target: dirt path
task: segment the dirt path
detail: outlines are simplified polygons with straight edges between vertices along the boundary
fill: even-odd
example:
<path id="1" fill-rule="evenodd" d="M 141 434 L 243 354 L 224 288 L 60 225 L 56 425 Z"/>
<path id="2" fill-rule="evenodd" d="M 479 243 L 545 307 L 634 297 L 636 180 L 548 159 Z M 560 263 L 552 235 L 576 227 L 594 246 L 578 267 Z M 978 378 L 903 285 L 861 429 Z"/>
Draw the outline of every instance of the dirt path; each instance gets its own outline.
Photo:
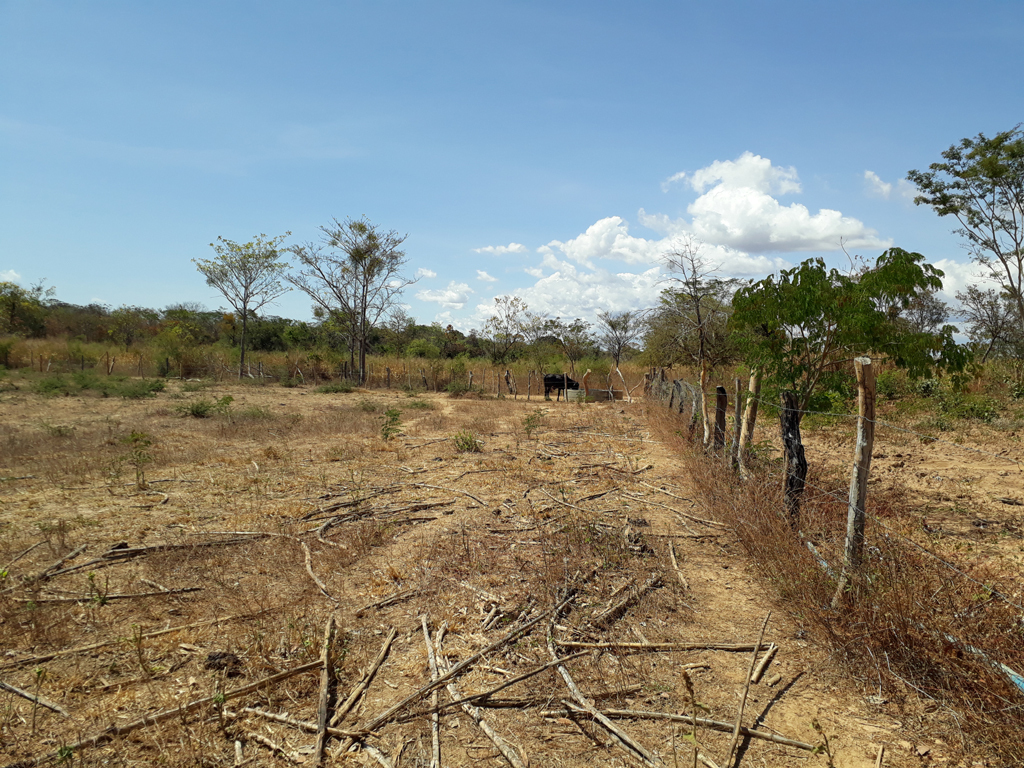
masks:
<path id="1" fill-rule="evenodd" d="M 0 750 L 11 763 L 48 754 L 107 727 L 249 683 L 318 658 L 324 621 L 333 612 L 339 626 L 335 660 L 338 700 L 352 691 L 393 627 L 398 633 L 385 662 L 340 728 L 359 729 L 431 679 L 420 619 L 434 632 L 445 625 L 444 658 L 456 665 L 532 618 L 542 618 L 528 634 L 487 654 L 455 680 L 459 695 L 485 691 L 550 661 L 546 632 L 558 643 L 753 644 L 770 609 L 764 640 L 779 649 L 760 682 L 750 686 L 742 725 L 811 745 L 829 744 L 830 756 L 745 736 L 738 741 L 738 765 L 873 767 L 882 744 L 887 767 L 944 763 L 948 745 L 918 735 L 920 724 L 848 681 L 758 583 L 726 530 L 699 521 L 671 455 L 647 438 L 640 406 L 467 400 L 377 392 L 324 396 L 297 390 L 221 387 L 142 403 L 9 396 L 0 476 L 25 478 L 0 484 L 1 563 L 36 545 L 11 567 L 0 602 L 0 640 L 8 650 L 0 665 L 0 680 L 52 700 L 68 712 L 67 718 L 12 694 L 1 693 Z M 312 735 L 243 710 L 247 705 L 315 723 L 318 676 L 314 670 L 225 704 L 226 716 L 208 706 L 80 753 L 87 762 L 118 755 L 126 764 L 235 765 L 237 740 L 245 764 L 311 763 Z M 586 650 L 563 666 L 599 709 L 689 714 L 734 723 L 752 656 L 751 651 L 599 649 L 562 645 L 559 656 Z M 553 668 L 499 692 L 480 712 L 525 764 L 536 766 L 613 766 L 642 764 L 601 726 L 567 708 L 571 693 Z M 367 741 L 396 766 L 430 765 L 429 696 L 400 711 L 406 722 L 386 721 Z M 461 708 L 440 714 L 442 765 L 508 765 L 483 732 Z M 691 725 L 632 716 L 612 720 L 662 765 L 692 765 Z M 183 402 L 232 395 L 233 418 L 183 419 L 175 411 Z M 136 491 L 128 433 L 150 435 L 149 492 Z M 701 753 L 724 766 L 731 734 L 697 728 Z M 84 543 L 88 549 L 61 567 L 101 560 L 68 575 L 25 581 Z M 328 744 L 329 764 L 377 764 L 365 750 L 339 755 L 340 739 Z M 109 564 L 102 556 L 121 541 L 129 547 L 172 545 Z M 402 434 L 386 443 L 379 434 L 386 408 L 400 408 Z M 111 644 L 41 662 L 31 659 L 100 642 Z M 119 599 L 110 596 L 164 591 L 200 587 L 201 591 Z M 453 435 L 478 440 L 480 451 L 457 451 Z M 617 614 L 606 611 L 646 585 L 651 587 Z M 208 624 L 147 639 L 146 632 L 204 622 Z M 546 611 L 572 596 L 552 622 Z M 215 617 L 249 615 L 213 625 Z M 682 579 L 670 563 L 673 545 Z"/>

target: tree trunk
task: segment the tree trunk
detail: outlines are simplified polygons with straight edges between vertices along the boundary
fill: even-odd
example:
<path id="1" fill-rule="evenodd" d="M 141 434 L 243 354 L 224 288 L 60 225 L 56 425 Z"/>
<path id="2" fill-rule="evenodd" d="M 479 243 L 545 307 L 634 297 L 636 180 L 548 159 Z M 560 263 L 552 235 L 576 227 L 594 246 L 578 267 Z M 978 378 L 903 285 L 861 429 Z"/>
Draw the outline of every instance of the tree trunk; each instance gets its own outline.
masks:
<path id="1" fill-rule="evenodd" d="M 793 392 L 783 391 L 781 395 L 780 425 L 781 437 L 784 446 L 786 471 L 785 480 L 785 502 L 788 519 L 794 531 L 799 530 L 801 498 L 805 487 L 808 468 L 800 433 L 801 413 L 798 408 L 797 396 Z"/>
<path id="2" fill-rule="evenodd" d="M 243 307 L 242 318 L 242 329 L 240 343 L 240 350 L 239 379 L 243 377 L 244 373 L 245 357 L 247 337 L 247 312 L 245 312 Z"/>

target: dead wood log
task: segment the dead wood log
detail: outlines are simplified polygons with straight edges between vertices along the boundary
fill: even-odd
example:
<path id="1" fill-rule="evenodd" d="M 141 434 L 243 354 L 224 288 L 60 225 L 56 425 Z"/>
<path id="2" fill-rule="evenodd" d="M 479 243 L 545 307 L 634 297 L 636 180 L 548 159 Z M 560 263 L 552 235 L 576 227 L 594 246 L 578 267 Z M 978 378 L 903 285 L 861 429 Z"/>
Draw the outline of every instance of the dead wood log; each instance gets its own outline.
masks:
<path id="1" fill-rule="evenodd" d="M 688 651 L 701 650 L 747 652 L 769 648 L 767 644 L 721 643 L 640 643 L 616 642 L 592 642 L 564 641 L 554 640 L 556 646 L 564 648 L 585 648 L 648 651 L 654 652 L 665 651 Z"/>
<path id="2" fill-rule="evenodd" d="M 317 737 L 314 745 L 313 760 L 318 765 L 322 764 L 324 757 L 324 749 L 326 745 L 328 716 L 332 678 L 332 659 L 331 648 L 333 641 L 335 625 L 335 618 L 331 613 L 325 625 L 320 661 L 322 666 L 321 670 L 318 700 L 317 727 Z"/>
<path id="3" fill-rule="evenodd" d="M 70 716 L 68 712 L 61 706 L 41 696 L 26 691 L 10 684 L 0 681 L 0 689 L 5 690 L 52 711 L 56 712 L 66 717 Z"/>
<path id="4" fill-rule="evenodd" d="M 25 666 L 40 664 L 57 658 L 95 650 L 123 642 L 123 637 L 110 640 L 86 645 L 42 655 L 38 655 L 0 665 L 0 671 Z M 150 632 L 140 635 L 141 639 L 149 638 L 180 631 L 208 626 L 238 619 L 255 617 L 275 609 L 264 609 L 254 613 L 236 615 L 197 622 Z"/>
<path id="5" fill-rule="evenodd" d="M 337 709 L 330 722 L 330 726 L 335 726 L 342 721 L 367 688 L 388 654 L 390 648 L 397 635 L 397 630 L 392 627 L 375 659 L 360 681 L 345 700 Z"/>
<path id="6" fill-rule="evenodd" d="M 357 610 L 355 616 L 360 617 L 368 611 L 372 609 L 378 609 L 419 595 L 421 591 L 418 589 L 409 589 L 395 594 L 376 602 L 368 604 Z"/>
<path id="7" fill-rule="evenodd" d="M 768 650 L 762 658 L 760 662 L 755 669 L 751 678 L 751 683 L 756 684 L 759 682 L 779 647 L 774 643 L 772 643 Z"/>
<path id="8" fill-rule="evenodd" d="M 505 759 L 515 768 L 526 768 L 523 762 L 511 747 L 484 719 L 479 709 L 464 701 L 461 705 L 463 710 L 473 719 L 476 724 L 492 742 Z M 447 662 L 442 652 L 441 643 L 441 632 L 436 639 L 437 645 L 435 658 L 439 671 L 447 667 Z M 446 687 L 452 697 L 457 700 L 460 698 L 459 691 L 449 677 Z M 429 635 L 424 618 L 424 630 L 429 641 Z"/>
<path id="9" fill-rule="evenodd" d="M 74 597 L 46 597 L 24 598 L 13 598 L 14 602 L 29 603 L 76 603 L 94 601 L 103 602 L 118 600 L 154 597 L 162 597 L 202 591 L 204 587 L 189 587 L 170 590 L 142 593 L 125 594 L 89 595 Z"/>
<path id="10" fill-rule="evenodd" d="M 741 723 L 747 697 L 748 696 L 754 669 L 757 659 L 757 650 L 755 650 L 752 655 L 744 686 L 732 736 L 724 763 L 726 768 L 730 765 L 738 743 L 742 723 Z M 771 611 L 769 611 L 765 618 L 761 627 L 756 645 L 760 647 L 766 628 L 771 616 Z"/>
<path id="11" fill-rule="evenodd" d="M 689 586 L 688 582 L 682 573 L 678 565 L 673 544 L 669 541 L 669 550 L 672 566 L 684 590 L 689 590 Z"/>
<path id="12" fill-rule="evenodd" d="M 592 717 L 606 729 L 616 743 L 628 753 L 640 758 L 647 765 L 660 765 L 660 761 L 656 761 L 653 755 L 642 746 L 618 728 L 606 717 L 596 710 L 593 700 L 587 698 L 578 687 L 566 668 L 560 664 L 555 667 L 579 706 L 565 700 L 562 702 L 571 709 L 579 709 Z M 547 645 L 549 653 L 553 661 L 559 661 L 553 639 L 553 626 L 560 610 L 561 606 L 554 611 L 552 620 L 547 633 Z"/>
<path id="13" fill-rule="evenodd" d="M 27 768 L 56 760 L 67 754 L 104 743 L 144 727 L 161 723 L 171 719 L 180 718 L 202 707 L 226 701 L 261 689 L 320 666 L 320 661 L 318 660 L 267 677 L 253 683 L 212 696 L 190 702 L 181 706 L 148 715 L 121 726 L 112 725 L 100 733 L 63 747 L 59 750 L 12 764 L 5 768 Z"/>
<path id="14" fill-rule="evenodd" d="M 631 590 L 629 594 L 618 603 L 610 607 L 596 617 L 590 622 L 593 626 L 603 628 L 621 616 L 629 607 L 637 602 L 655 588 L 662 586 L 661 577 L 656 575 L 648 579 L 640 588 Z"/>
<path id="15" fill-rule="evenodd" d="M 441 768 L 440 739 L 438 705 L 438 693 L 435 689 L 431 695 L 431 725 L 432 747 L 430 768 Z M 432 682 L 436 680 L 439 675 L 439 670 L 430 636 L 426 615 L 421 615 L 421 623 L 425 641 Z"/>
<path id="16" fill-rule="evenodd" d="M 294 719 L 282 714 L 272 713 L 258 708 L 244 707 L 239 711 L 289 725 L 310 733 L 317 733 L 318 724 Z M 340 737 L 348 737 L 353 735 L 364 736 L 365 734 L 355 734 L 354 732 L 327 725 L 326 732 L 333 736 Z M 225 710 L 224 714 L 229 717 L 237 717 L 237 713 Z"/>
<path id="17" fill-rule="evenodd" d="M 731 734 L 735 723 L 707 719 L 685 715 L 661 712 L 636 710 L 602 709 L 602 713 L 611 718 L 632 719 L 665 720 L 693 725 Z M 740 732 L 742 736 L 774 743 L 807 751 L 815 751 L 818 746 L 768 732 L 749 728 L 741 727 Z M 543 717 L 565 717 L 568 710 L 544 710 L 539 713 Z"/>

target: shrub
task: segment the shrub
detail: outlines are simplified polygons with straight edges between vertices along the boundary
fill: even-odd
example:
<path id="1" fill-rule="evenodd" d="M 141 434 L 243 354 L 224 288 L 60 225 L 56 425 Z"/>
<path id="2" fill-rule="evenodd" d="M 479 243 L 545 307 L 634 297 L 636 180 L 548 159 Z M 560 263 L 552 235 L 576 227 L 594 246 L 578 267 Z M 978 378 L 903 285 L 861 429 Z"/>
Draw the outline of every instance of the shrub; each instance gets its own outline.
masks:
<path id="1" fill-rule="evenodd" d="M 154 396 L 165 389 L 165 382 L 159 379 L 149 380 L 143 379 L 141 380 L 130 380 L 126 381 L 117 388 L 117 392 L 122 398 L 129 399 L 140 399 Z"/>
<path id="2" fill-rule="evenodd" d="M 948 392 L 941 395 L 938 403 L 940 413 L 945 414 L 954 419 L 973 420 L 989 423 L 993 421 L 998 414 L 998 404 L 992 397 L 959 392 Z"/>
<path id="3" fill-rule="evenodd" d="M 460 453 L 475 452 L 481 452 L 481 447 L 480 442 L 472 431 L 468 430 L 461 430 L 451 437 L 455 450 Z"/>
<path id="4" fill-rule="evenodd" d="M 188 416 L 196 418 L 207 418 L 215 414 L 230 415 L 230 405 L 233 400 L 232 396 L 226 396 L 216 401 L 201 399 L 193 401 L 177 406 L 175 410 L 183 417 Z"/>
<path id="5" fill-rule="evenodd" d="M 333 394 L 337 393 L 342 394 L 347 394 L 353 392 L 354 388 L 351 384 L 340 382 L 334 382 L 318 387 L 316 390 L 317 393 L 326 394 Z"/>
<path id="6" fill-rule="evenodd" d="M 413 400 L 407 403 L 406 403 L 404 407 L 411 410 L 435 410 L 435 406 L 432 402 L 424 400 Z"/>
<path id="7" fill-rule="evenodd" d="M 879 396 L 887 400 L 894 400 L 906 394 L 907 392 L 907 385 L 905 376 L 899 371 L 894 369 L 881 372 L 876 380 L 876 389 Z"/>

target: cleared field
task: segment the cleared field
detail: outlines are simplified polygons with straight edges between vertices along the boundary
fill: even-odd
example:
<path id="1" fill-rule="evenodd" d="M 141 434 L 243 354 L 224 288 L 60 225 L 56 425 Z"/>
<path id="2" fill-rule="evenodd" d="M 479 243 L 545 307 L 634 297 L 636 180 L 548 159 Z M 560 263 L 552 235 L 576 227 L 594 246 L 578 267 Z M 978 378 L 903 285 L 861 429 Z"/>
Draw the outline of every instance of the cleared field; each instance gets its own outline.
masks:
<path id="1" fill-rule="evenodd" d="M 952 724 L 923 700 L 889 701 L 849 680 L 782 610 L 771 613 L 762 642 L 779 646 L 761 678 L 748 687 L 754 647 L 773 600 L 754 578 L 729 531 L 692 505 L 676 458 L 652 437 L 642 404 L 577 404 L 450 397 L 380 390 L 322 395 L 309 389 L 173 382 L 154 398 L 52 397 L 5 391 L 0 433 L 0 561 L 5 573 L 0 600 L 0 681 L 22 692 L 0 691 L 0 747 L 8 764 L 315 765 L 320 691 L 326 689 L 326 759 L 329 764 L 431 765 L 431 710 L 436 708 L 442 765 L 600 766 L 693 763 L 693 738 L 707 760 L 726 765 L 736 716 L 757 735 L 738 734 L 734 760 L 743 765 L 872 766 L 884 744 L 884 765 L 909 765 L 955 753 Z M 434 699 L 423 625 L 430 631 L 438 669 L 465 664 Z M 464 709 L 451 700 L 489 691 L 510 684 Z M 479 716 L 506 746 L 504 753 L 477 723 Z M 594 709 L 609 712 L 606 726 L 595 721 Z"/>

